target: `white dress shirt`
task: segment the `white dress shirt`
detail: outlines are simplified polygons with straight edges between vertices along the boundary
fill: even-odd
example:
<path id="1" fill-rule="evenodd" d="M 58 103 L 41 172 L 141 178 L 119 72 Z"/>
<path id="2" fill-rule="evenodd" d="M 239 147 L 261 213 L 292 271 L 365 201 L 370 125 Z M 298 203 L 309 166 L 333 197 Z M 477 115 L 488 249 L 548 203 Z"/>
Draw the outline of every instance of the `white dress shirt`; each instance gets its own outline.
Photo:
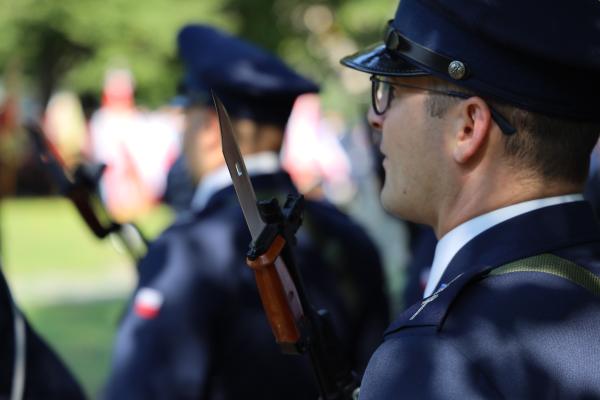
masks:
<path id="1" fill-rule="evenodd" d="M 228 171 L 227 165 L 224 165 L 208 174 L 202 179 L 198 185 L 191 203 L 192 210 L 196 212 L 202 210 L 207 204 L 210 198 L 218 191 L 232 184 L 232 181 Z M 249 176 L 274 173 L 281 169 L 278 153 L 273 152 L 262 152 L 244 156 L 244 160 Z"/>
<path id="2" fill-rule="evenodd" d="M 424 293 L 424 298 L 430 296 L 438 286 L 441 278 L 449 263 L 462 247 L 478 235 L 488 229 L 504 221 L 522 214 L 538 209 L 549 206 L 583 200 L 582 194 L 570 194 L 522 202 L 498 209 L 476 217 L 461 224 L 444 235 L 439 241 L 436 247 L 431 270 Z"/>

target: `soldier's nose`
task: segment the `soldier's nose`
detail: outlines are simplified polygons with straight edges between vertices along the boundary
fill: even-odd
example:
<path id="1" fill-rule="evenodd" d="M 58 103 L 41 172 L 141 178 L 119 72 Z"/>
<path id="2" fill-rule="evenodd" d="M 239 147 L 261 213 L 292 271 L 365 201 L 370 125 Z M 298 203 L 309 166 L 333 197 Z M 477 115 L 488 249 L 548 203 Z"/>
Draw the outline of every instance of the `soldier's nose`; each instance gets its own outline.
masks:
<path id="1" fill-rule="evenodd" d="M 384 115 L 377 115 L 373 109 L 372 105 L 369 109 L 367 116 L 370 126 L 375 130 L 380 132 L 382 130 Z"/>

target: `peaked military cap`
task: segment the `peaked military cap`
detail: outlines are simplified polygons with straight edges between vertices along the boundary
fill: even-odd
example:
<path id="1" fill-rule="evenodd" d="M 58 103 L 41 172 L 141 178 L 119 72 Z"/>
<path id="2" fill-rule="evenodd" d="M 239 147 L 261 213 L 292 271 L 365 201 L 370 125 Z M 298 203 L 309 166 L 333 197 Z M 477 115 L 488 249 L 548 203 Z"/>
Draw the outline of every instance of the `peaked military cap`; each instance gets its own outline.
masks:
<path id="1" fill-rule="evenodd" d="M 341 64 L 368 73 L 387 76 L 409 76 L 434 75 L 480 94 L 525 109 L 563 118 L 592 121 L 600 121 L 600 0 L 561 1 L 521 0 L 401 0 L 393 20 L 388 23 L 383 42 L 343 59 Z"/>
<path id="2" fill-rule="evenodd" d="M 178 50 L 186 71 L 183 83 L 184 93 L 191 102 L 212 104 L 211 89 L 219 96 L 227 108 L 230 115 L 240 118 L 248 118 L 258 122 L 285 125 L 295 100 L 300 94 L 318 92 L 318 86 L 293 71 L 280 60 L 266 51 L 254 45 L 209 26 L 201 25 L 187 25 L 178 34 Z"/>

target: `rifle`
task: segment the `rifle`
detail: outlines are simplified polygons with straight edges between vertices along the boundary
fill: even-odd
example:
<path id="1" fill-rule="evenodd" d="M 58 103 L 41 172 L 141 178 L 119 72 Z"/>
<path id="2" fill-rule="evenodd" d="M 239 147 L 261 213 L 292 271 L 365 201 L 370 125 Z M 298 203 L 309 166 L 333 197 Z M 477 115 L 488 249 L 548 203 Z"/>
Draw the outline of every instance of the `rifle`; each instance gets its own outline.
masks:
<path id="1" fill-rule="evenodd" d="M 246 221 L 253 239 L 247 254 L 247 264 L 254 272 L 261 301 L 276 340 L 284 354 L 308 354 L 312 366 L 317 380 L 322 400 L 345 400 L 357 398 L 358 392 L 358 379 L 339 348 L 331 319 L 326 310 L 315 310 L 309 301 L 305 291 L 300 272 L 295 264 L 291 247 L 295 242 L 295 234 L 301 225 L 304 200 L 302 195 L 290 194 L 282 209 L 276 200 L 257 202 L 256 197 L 234 135 L 232 126 L 225 107 L 213 92 L 213 98 L 220 123 L 223 153 Z"/>
<path id="2" fill-rule="evenodd" d="M 60 193 L 71 201 L 88 227 L 97 238 L 103 239 L 112 234 L 116 235 L 131 258 L 136 263 L 147 251 L 148 242 L 138 228 L 132 223 L 119 224 L 111 219 L 98 194 L 99 181 L 105 168 L 105 164 L 79 164 L 75 169 L 74 173 L 68 171 L 61 157 L 49 141 L 39 125 L 35 122 L 29 121 L 23 125 L 31 138 L 41 161 L 47 168 L 53 180 L 57 185 Z"/>

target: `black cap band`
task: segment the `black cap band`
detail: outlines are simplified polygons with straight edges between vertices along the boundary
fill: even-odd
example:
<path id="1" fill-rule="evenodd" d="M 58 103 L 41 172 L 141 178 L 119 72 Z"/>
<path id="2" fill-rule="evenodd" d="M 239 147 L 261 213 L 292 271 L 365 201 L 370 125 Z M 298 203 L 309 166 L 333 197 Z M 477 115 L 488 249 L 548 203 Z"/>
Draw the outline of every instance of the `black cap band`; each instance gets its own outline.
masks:
<path id="1" fill-rule="evenodd" d="M 468 77 L 468 70 L 466 66 L 463 62 L 446 57 L 416 43 L 407 38 L 398 32 L 392 25 L 393 20 L 389 20 L 384 38 L 385 47 L 389 51 L 399 53 L 406 57 L 437 71 L 442 74 L 446 74 L 452 79 L 457 80 L 461 80 Z"/>

